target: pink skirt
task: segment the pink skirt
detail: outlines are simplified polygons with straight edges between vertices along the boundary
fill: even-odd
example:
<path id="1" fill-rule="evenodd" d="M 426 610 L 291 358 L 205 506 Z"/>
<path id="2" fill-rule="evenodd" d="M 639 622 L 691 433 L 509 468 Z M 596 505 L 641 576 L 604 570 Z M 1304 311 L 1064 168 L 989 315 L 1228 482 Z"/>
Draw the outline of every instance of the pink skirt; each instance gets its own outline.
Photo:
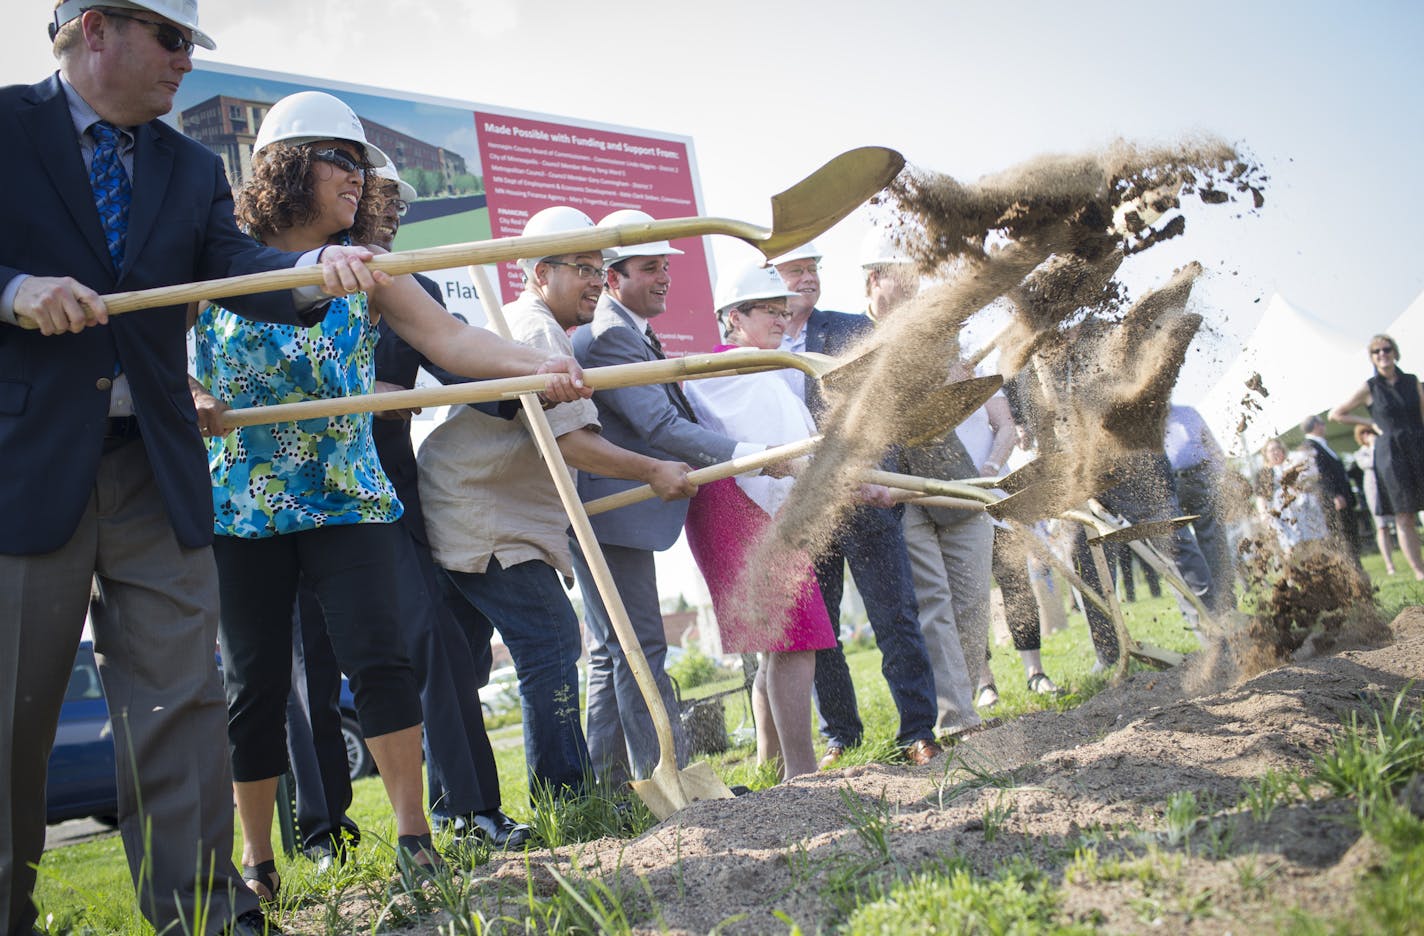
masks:
<path id="1" fill-rule="evenodd" d="M 809 560 L 803 557 L 796 565 L 799 583 L 787 583 L 786 594 L 795 594 L 794 604 L 788 609 L 769 607 L 758 610 L 765 614 L 756 620 L 742 620 L 737 593 L 749 552 L 768 526 L 771 518 L 730 478 L 701 486 L 689 507 L 686 531 L 691 552 L 708 586 L 713 603 L 724 653 L 803 651 L 825 649 L 835 645 L 835 634 Z"/>

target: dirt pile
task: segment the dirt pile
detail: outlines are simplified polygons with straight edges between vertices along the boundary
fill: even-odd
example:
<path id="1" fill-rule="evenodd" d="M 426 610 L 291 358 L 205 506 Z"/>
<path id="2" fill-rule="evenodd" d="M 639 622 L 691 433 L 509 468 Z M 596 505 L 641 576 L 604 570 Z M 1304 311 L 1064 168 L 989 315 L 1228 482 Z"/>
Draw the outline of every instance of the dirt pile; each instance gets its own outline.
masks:
<path id="1" fill-rule="evenodd" d="M 961 861 L 985 876 L 1014 859 L 1030 862 L 1064 893 L 1063 921 L 1094 923 L 1113 932 L 1274 932 L 1293 908 L 1347 918 L 1354 884 L 1369 862 L 1346 803 L 1292 798 L 1271 813 L 1253 813 L 1243 786 L 1269 773 L 1307 772 L 1350 712 L 1361 712 L 1424 676 L 1424 609 L 1415 608 L 1393 622 L 1394 643 L 1289 665 L 1200 695 L 1193 667 L 1136 675 L 1069 712 L 1039 712 L 973 737 L 927 767 L 861 766 L 801 778 L 739 799 L 695 804 L 633 842 L 605 840 L 561 852 L 496 857 L 475 887 L 494 906 L 503 887 L 509 913 L 531 879 L 535 893 L 552 894 L 559 886 L 550 873 L 596 875 L 638 914 L 633 932 L 786 932 L 776 914 L 788 914 L 806 933 L 836 926 L 867 885 L 948 861 Z M 1176 826 L 1168 819 L 1169 797 L 1191 796 L 1201 816 Z M 1080 855 L 1091 851 L 1111 873 L 1096 874 Z"/>

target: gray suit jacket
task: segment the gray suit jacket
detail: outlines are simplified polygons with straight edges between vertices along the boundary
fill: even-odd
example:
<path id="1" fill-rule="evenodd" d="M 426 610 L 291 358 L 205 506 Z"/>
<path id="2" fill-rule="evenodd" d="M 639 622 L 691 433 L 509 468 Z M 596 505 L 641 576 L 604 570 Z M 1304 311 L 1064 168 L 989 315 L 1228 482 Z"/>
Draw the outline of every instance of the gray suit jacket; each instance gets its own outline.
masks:
<path id="1" fill-rule="evenodd" d="M 594 396 L 604 437 L 618 446 L 656 458 L 683 461 L 700 468 L 731 459 L 736 441 L 699 426 L 669 385 L 660 384 L 596 391 Z M 576 360 L 585 368 L 659 359 L 628 311 L 606 294 L 600 300 L 591 323 L 580 327 L 572 337 Z M 591 517 L 599 542 L 633 549 L 663 550 L 675 543 L 686 517 L 687 500 L 665 503 L 656 498 Z M 578 477 L 578 492 L 585 501 L 634 487 L 638 483 L 580 471 Z"/>

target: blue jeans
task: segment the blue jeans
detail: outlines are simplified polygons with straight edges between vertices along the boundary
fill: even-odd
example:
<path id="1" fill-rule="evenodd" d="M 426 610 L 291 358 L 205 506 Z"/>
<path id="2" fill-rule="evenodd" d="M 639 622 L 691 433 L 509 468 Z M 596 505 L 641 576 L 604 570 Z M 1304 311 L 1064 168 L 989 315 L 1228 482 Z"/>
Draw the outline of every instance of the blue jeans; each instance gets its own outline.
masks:
<path id="1" fill-rule="evenodd" d="M 902 745 L 933 739 L 936 716 L 936 697 L 933 673 L 919 620 L 910 567 L 901 526 L 901 510 L 854 507 L 832 543 L 816 562 L 816 574 L 832 622 L 839 622 L 845 567 L 847 563 L 865 604 L 869 621 L 882 655 L 882 672 L 901 718 L 896 742 Z M 817 652 L 814 685 L 823 734 L 831 745 L 853 747 L 861 743 L 863 730 L 853 685 L 838 634 L 836 646 Z"/>
<path id="2" fill-rule="evenodd" d="M 444 570 L 449 582 L 501 635 L 512 656 L 518 680 L 524 721 L 525 748 L 531 791 L 540 786 L 577 795 L 583 793 L 590 760 L 580 720 L 577 662 L 581 652 L 579 624 L 554 567 L 536 559 L 505 568 L 492 557 L 484 574 Z"/>

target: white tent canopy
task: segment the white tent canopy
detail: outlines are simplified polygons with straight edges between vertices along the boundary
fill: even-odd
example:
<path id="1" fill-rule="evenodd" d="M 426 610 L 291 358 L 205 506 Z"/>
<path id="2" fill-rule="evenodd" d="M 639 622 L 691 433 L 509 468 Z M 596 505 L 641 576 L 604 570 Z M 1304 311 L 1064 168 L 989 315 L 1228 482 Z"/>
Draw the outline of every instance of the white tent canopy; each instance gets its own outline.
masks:
<path id="1" fill-rule="evenodd" d="M 1348 397 L 1370 374 L 1363 350 L 1368 335 L 1344 333 L 1288 303 L 1279 293 L 1273 295 L 1259 324 L 1241 352 L 1218 381 L 1195 405 L 1229 454 L 1239 455 L 1257 451 L 1269 438 L 1298 425 L 1306 415 L 1327 410 Z M 1250 391 L 1246 384 L 1253 374 L 1259 374 L 1267 396 Z M 1424 325 L 1415 319 L 1419 354 L 1424 358 Z M 1261 407 L 1258 411 L 1242 402 L 1248 397 Z M 1245 416 L 1245 428 L 1237 431 Z M 1417 299 L 1410 311 L 1421 304 Z"/>
<path id="2" fill-rule="evenodd" d="M 1385 330 L 1395 341 L 1401 352 L 1401 367 L 1408 372 L 1417 374 L 1424 371 L 1424 339 L 1424 290 L 1419 295 L 1395 321 L 1390 324 Z M 1402 364 L 1407 357 L 1409 365 Z"/>

